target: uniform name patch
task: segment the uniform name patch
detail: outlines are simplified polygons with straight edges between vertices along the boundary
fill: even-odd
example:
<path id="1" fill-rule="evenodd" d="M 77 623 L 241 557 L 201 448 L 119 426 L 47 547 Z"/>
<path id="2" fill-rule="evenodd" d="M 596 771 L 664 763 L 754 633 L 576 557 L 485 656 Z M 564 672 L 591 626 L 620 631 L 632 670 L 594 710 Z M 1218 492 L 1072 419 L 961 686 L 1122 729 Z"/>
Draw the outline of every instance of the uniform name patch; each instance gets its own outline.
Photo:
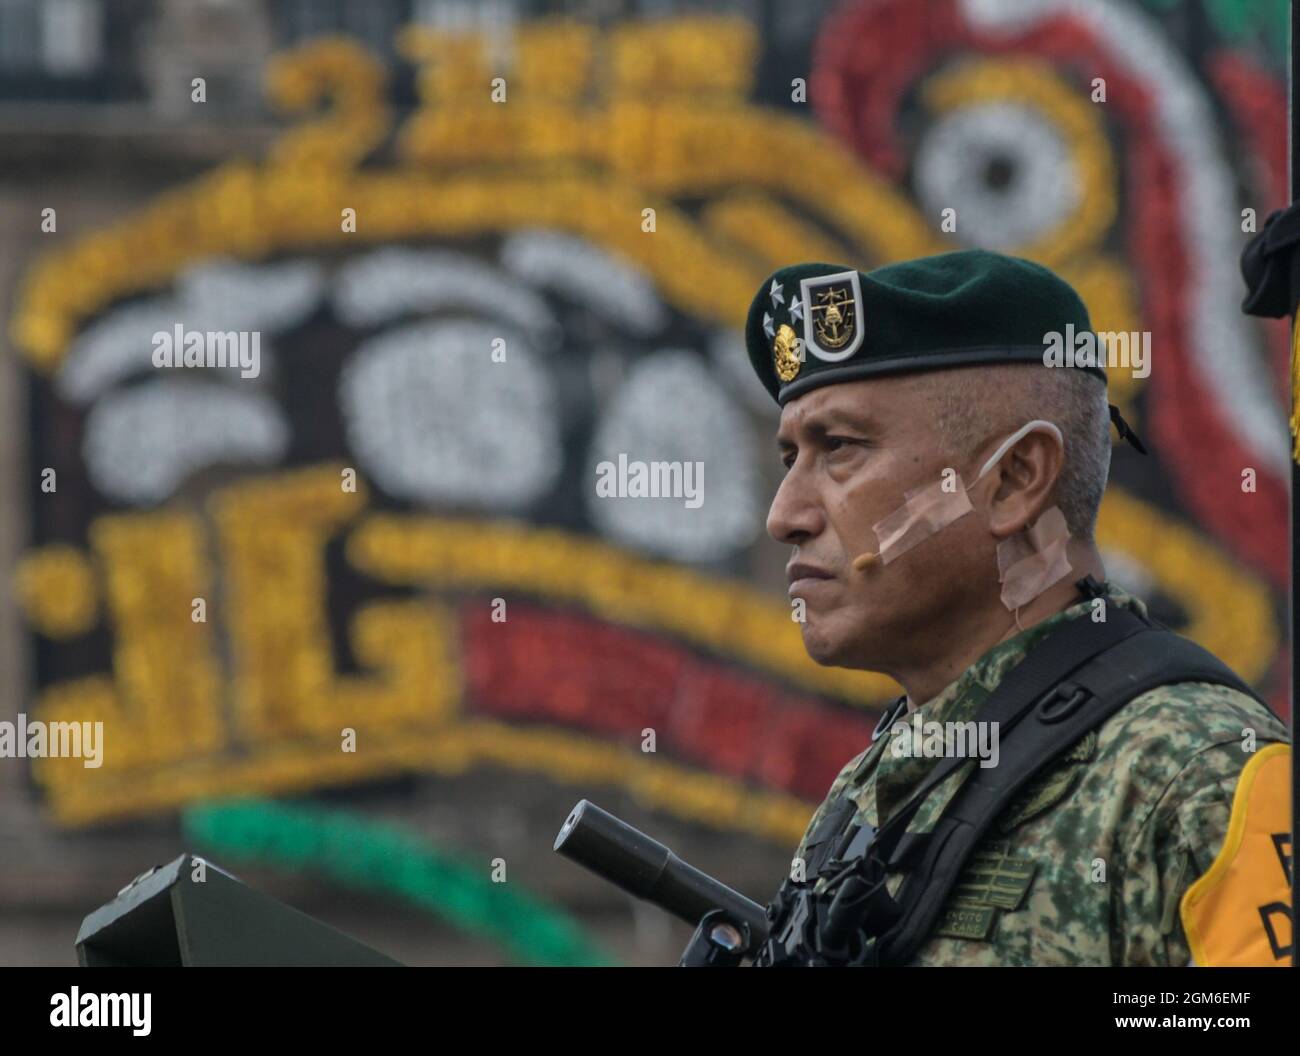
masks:
<path id="1" fill-rule="evenodd" d="M 949 904 L 941 915 L 934 930 L 935 935 L 986 942 L 992 934 L 998 910 L 1013 911 L 1020 907 L 1032 883 L 1037 866 L 1031 859 L 1013 857 L 1007 842 L 993 842 L 976 851 L 954 887 Z"/>

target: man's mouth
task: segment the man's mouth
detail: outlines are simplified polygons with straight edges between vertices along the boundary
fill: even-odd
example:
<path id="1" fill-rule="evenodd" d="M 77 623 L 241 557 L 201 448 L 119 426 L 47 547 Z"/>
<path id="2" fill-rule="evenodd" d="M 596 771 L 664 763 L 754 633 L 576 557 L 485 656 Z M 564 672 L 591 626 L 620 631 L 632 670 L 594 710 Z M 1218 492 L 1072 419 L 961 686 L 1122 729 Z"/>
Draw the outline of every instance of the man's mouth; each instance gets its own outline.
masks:
<path id="1" fill-rule="evenodd" d="M 816 589 L 819 584 L 827 583 L 835 579 L 834 575 L 824 568 L 804 562 L 796 562 L 787 566 L 787 579 L 789 583 L 789 592 L 790 597 L 801 596 L 810 589 Z"/>

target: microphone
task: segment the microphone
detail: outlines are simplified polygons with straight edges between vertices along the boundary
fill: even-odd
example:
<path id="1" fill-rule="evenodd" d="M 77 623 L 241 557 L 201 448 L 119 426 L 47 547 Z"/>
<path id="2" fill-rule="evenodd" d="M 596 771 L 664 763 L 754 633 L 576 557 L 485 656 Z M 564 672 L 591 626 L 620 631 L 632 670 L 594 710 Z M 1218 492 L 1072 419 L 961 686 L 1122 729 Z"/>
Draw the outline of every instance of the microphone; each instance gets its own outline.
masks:
<path id="1" fill-rule="evenodd" d="M 862 572 L 874 564 L 878 562 L 880 555 L 867 552 L 860 555 L 853 560 L 852 565 L 853 571 Z"/>

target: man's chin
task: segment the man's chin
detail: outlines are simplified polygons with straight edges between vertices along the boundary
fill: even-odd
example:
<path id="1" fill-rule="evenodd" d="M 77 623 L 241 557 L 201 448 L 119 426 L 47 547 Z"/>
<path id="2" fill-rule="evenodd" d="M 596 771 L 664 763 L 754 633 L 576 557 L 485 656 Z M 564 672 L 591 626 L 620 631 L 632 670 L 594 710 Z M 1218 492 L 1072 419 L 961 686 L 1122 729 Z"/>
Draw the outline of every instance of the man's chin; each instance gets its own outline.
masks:
<path id="1" fill-rule="evenodd" d="M 853 667 L 853 651 L 848 641 L 830 634 L 809 624 L 803 624 L 802 635 L 806 652 L 813 661 L 822 666 Z"/>

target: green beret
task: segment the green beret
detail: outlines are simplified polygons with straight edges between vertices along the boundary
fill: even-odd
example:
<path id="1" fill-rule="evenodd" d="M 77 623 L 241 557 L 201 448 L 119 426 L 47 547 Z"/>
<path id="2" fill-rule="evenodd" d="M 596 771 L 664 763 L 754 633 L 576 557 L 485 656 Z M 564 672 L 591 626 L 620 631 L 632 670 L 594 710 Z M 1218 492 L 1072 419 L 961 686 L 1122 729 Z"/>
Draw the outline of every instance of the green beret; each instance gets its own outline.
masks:
<path id="1" fill-rule="evenodd" d="M 838 264 L 806 263 L 782 268 L 764 281 L 749 309 L 745 335 L 749 357 L 761 381 L 780 405 L 819 386 L 875 376 L 985 364 L 1044 362 L 1045 335 L 1091 330 L 1087 308 L 1071 286 L 1048 269 L 1030 261 L 983 250 L 964 250 L 887 265 L 865 273 Z M 1086 370 L 1106 380 L 1102 365 L 1069 367 Z"/>

